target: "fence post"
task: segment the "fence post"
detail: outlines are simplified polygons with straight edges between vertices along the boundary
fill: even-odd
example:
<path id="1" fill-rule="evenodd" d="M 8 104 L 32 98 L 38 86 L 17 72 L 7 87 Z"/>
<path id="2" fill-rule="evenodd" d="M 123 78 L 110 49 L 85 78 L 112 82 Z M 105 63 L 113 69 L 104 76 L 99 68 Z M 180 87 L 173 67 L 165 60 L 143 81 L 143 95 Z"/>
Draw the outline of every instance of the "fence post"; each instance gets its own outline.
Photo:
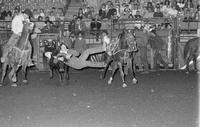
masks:
<path id="1" fill-rule="evenodd" d="M 178 60 L 178 44 L 180 41 L 180 34 L 179 29 L 178 18 L 174 18 L 173 25 L 173 61 L 174 69 L 177 69 L 178 67 L 178 63 L 179 65 Z"/>

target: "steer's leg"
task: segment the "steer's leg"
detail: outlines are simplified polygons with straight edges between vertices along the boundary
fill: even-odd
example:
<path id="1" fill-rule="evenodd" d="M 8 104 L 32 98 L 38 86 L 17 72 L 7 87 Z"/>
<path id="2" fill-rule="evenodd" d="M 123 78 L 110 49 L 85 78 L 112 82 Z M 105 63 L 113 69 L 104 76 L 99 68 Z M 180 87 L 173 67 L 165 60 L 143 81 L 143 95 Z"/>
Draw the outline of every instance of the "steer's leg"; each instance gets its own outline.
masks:
<path id="1" fill-rule="evenodd" d="M 2 73 L 0 85 L 1 87 L 3 84 L 3 83 L 6 73 L 7 67 L 7 63 L 3 63 L 2 66 Z"/>
<path id="2" fill-rule="evenodd" d="M 135 71 L 136 73 L 135 68 L 134 60 L 132 59 L 130 59 L 129 62 L 129 67 L 131 71 L 133 77 L 132 82 L 134 84 L 136 84 L 138 82 L 136 78 L 136 74 Z"/>
<path id="3" fill-rule="evenodd" d="M 117 71 L 118 67 L 117 62 L 113 62 L 113 66 L 111 66 L 112 70 L 112 74 L 109 80 L 108 79 L 108 84 L 111 84 L 114 77 Z"/>
<path id="4" fill-rule="evenodd" d="M 119 62 L 118 64 L 121 76 L 123 84 L 122 87 L 127 87 L 127 84 L 125 82 L 125 75 L 123 70 L 122 63 Z"/>

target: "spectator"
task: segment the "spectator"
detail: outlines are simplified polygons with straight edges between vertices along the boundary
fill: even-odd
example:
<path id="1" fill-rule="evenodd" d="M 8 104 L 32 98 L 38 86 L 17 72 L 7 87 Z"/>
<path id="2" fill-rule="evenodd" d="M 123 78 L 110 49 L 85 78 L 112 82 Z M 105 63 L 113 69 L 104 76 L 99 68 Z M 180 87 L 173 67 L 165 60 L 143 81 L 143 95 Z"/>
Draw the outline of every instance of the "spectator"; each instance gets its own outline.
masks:
<path id="1" fill-rule="evenodd" d="M 59 16 L 58 15 L 57 19 L 63 21 L 65 19 L 65 15 L 64 12 L 60 11 Z"/>
<path id="2" fill-rule="evenodd" d="M 120 12 L 120 4 L 117 4 L 116 7 L 116 15 L 119 19 L 121 13 Z"/>
<path id="3" fill-rule="evenodd" d="M 107 18 L 110 19 L 113 15 L 114 17 L 114 13 L 118 11 L 114 8 L 113 4 L 111 4 L 107 14 Z"/>
<path id="4" fill-rule="evenodd" d="M 49 15 L 49 19 L 51 22 L 55 22 L 56 20 L 55 14 L 52 10 Z"/>
<path id="5" fill-rule="evenodd" d="M 90 24 L 91 31 L 93 31 L 95 29 L 97 30 L 95 32 L 97 41 L 98 41 L 101 27 L 102 25 L 100 19 L 98 15 L 96 15 L 95 18 L 93 18 Z"/>
<path id="6" fill-rule="evenodd" d="M 148 33 L 146 32 L 149 32 L 145 29 L 143 29 L 143 31 L 137 41 L 142 43 L 138 43 L 138 46 L 140 55 L 141 65 L 143 65 L 143 68 L 141 67 L 144 72 L 142 73 L 148 73 L 149 72 L 149 68 L 147 53 L 148 38 Z"/>
<path id="7" fill-rule="evenodd" d="M 34 9 L 33 12 L 33 20 L 36 21 L 38 20 L 39 15 L 37 9 Z"/>
<path id="8" fill-rule="evenodd" d="M 185 21 L 192 21 L 193 19 L 193 18 L 190 12 L 190 9 L 186 9 L 184 20 Z"/>
<path id="9" fill-rule="evenodd" d="M 91 12 L 90 7 L 87 7 L 84 13 L 84 15 L 87 19 L 88 18 L 92 15 Z"/>
<path id="10" fill-rule="evenodd" d="M 46 26 L 40 31 L 43 33 L 53 33 L 55 31 L 53 27 L 53 23 L 51 21 L 47 20 L 48 21 L 45 21 Z"/>
<path id="11" fill-rule="evenodd" d="M 134 19 L 134 17 L 131 13 L 128 17 L 128 19 Z"/>
<path id="12" fill-rule="evenodd" d="M 75 33 L 75 26 L 77 18 L 77 15 L 74 15 L 72 20 L 70 22 L 68 28 L 71 33 Z"/>
<path id="13" fill-rule="evenodd" d="M 5 20 L 5 18 L 7 15 L 7 11 L 5 9 L 1 14 L 1 15 L 0 19 L 3 20 Z"/>
<path id="14" fill-rule="evenodd" d="M 53 6 L 51 12 L 53 12 L 53 15 L 56 16 L 56 8 L 54 7 Z"/>
<path id="15" fill-rule="evenodd" d="M 83 19 L 84 17 L 83 9 L 81 8 L 79 8 L 77 18 Z"/>
<path id="16" fill-rule="evenodd" d="M 151 12 L 154 12 L 154 8 L 152 2 L 148 2 L 147 4 L 147 8 L 146 6 L 147 10 L 151 9 Z"/>
<path id="17" fill-rule="evenodd" d="M 86 26 L 85 22 L 82 21 L 81 18 L 77 18 L 75 25 L 75 33 L 77 33 L 82 32 L 86 30 Z"/>
<path id="18" fill-rule="evenodd" d="M 96 18 L 93 18 L 90 24 L 91 31 L 92 30 L 94 30 L 95 29 L 99 31 L 101 28 L 101 22 L 97 14 L 95 17 Z"/>
<path id="19" fill-rule="evenodd" d="M 40 9 L 39 15 L 43 17 L 44 19 L 45 17 L 44 9 Z"/>
<path id="20" fill-rule="evenodd" d="M 82 8 L 83 12 L 84 16 L 87 12 L 87 5 L 85 4 L 84 3 Z"/>
<path id="21" fill-rule="evenodd" d="M 66 44 L 67 42 L 66 46 L 67 45 L 69 49 L 74 49 L 75 42 L 76 38 L 74 33 L 71 33 L 69 36 L 69 40 L 67 40 Z"/>
<path id="22" fill-rule="evenodd" d="M 196 10 L 194 14 L 194 19 L 198 21 L 200 21 L 200 5 L 197 5 Z"/>
<path id="23" fill-rule="evenodd" d="M 145 12 L 144 13 L 143 17 L 146 18 L 153 18 L 154 13 L 151 8 L 146 8 L 149 9 Z"/>
<path id="24" fill-rule="evenodd" d="M 164 17 L 163 13 L 160 11 L 160 7 L 161 6 L 157 5 L 156 10 L 156 12 L 154 12 L 153 17 L 157 17 L 160 18 Z"/>
<path id="25" fill-rule="evenodd" d="M 133 1 L 132 1 L 129 6 L 129 8 L 133 16 L 136 15 L 136 11 L 138 10 L 135 2 Z"/>
<path id="26" fill-rule="evenodd" d="M 107 15 L 106 10 L 106 5 L 104 4 L 102 4 L 101 8 L 99 10 L 99 15 L 101 18 L 102 19 L 106 18 L 106 13 Z"/>
<path id="27" fill-rule="evenodd" d="M 17 15 L 21 12 L 20 6 L 16 6 L 14 10 L 13 17 Z"/>
<path id="28" fill-rule="evenodd" d="M 46 26 L 46 25 L 42 16 L 39 16 L 38 18 L 38 22 L 35 22 L 35 27 L 41 30 L 42 28 L 43 30 L 44 26 Z"/>
<path id="29" fill-rule="evenodd" d="M 148 41 L 149 41 L 150 45 L 153 50 L 154 54 L 154 66 L 153 68 L 157 70 L 158 68 L 158 64 L 161 63 L 164 68 L 168 68 L 168 65 L 167 64 L 163 59 L 161 55 L 162 50 L 163 50 L 165 45 L 166 45 L 165 43 L 160 36 L 156 33 L 155 29 L 151 31 L 150 34 Z"/>
<path id="30" fill-rule="evenodd" d="M 106 4 L 106 11 L 108 12 L 111 7 L 111 5 L 113 5 L 112 1 L 108 0 Z"/>
<path id="31" fill-rule="evenodd" d="M 126 7 L 126 3 L 122 3 L 121 7 L 120 8 L 120 14 L 124 15 L 124 11 Z"/>
<path id="32" fill-rule="evenodd" d="M 134 16 L 135 19 L 138 20 L 136 19 L 141 19 L 142 17 L 139 10 L 137 10 L 135 15 Z"/>
<path id="33" fill-rule="evenodd" d="M 82 32 L 79 32 L 78 35 L 77 39 L 75 41 L 74 45 L 74 49 L 80 53 L 80 54 L 84 52 L 87 48 L 86 40 L 83 38 L 83 36 Z"/>
<path id="34" fill-rule="evenodd" d="M 94 7 L 91 7 L 90 10 L 91 18 L 95 18 L 96 14 Z"/>
<path id="35" fill-rule="evenodd" d="M 5 19 L 7 21 L 11 21 L 12 19 L 12 12 L 10 11 L 8 11 L 6 16 Z"/>

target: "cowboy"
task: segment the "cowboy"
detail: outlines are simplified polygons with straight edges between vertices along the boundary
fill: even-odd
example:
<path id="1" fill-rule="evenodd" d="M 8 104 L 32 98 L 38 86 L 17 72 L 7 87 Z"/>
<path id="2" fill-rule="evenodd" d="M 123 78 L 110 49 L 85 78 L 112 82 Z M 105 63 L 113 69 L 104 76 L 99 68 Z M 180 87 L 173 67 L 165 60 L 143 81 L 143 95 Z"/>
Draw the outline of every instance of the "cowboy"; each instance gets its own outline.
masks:
<path id="1" fill-rule="evenodd" d="M 159 35 L 157 34 L 155 29 L 154 29 L 150 31 L 150 36 L 149 34 L 148 40 L 152 49 L 154 50 L 154 69 L 157 70 L 158 68 L 157 63 L 158 65 L 158 62 L 162 64 L 166 70 L 168 68 L 168 64 L 163 60 L 161 53 L 163 49 L 163 48 L 165 45 L 165 43 Z"/>
<path id="2" fill-rule="evenodd" d="M 30 19 L 33 15 L 31 10 L 30 9 L 26 9 L 21 13 L 20 13 L 14 17 L 11 23 L 11 26 L 12 34 L 9 40 L 8 39 L 8 43 L 5 46 L 3 53 L 3 56 L 1 58 L 1 62 L 4 63 L 6 58 L 8 54 L 12 49 L 20 38 L 22 33 L 23 27 L 23 21 L 27 21 L 30 22 Z M 31 60 L 29 63 L 29 66 L 33 66 L 34 65 Z M 31 45 L 29 45 L 29 49 L 30 48 L 32 49 Z"/>
<path id="3" fill-rule="evenodd" d="M 108 47 L 111 41 L 109 37 L 108 36 L 107 30 L 106 32 L 105 30 L 102 34 L 102 40 L 103 46 L 107 51 L 108 49 Z"/>
<path id="4" fill-rule="evenodd" d="M 82 52 L 80 56 L 76 56 L 75 54 L 77 54 L 77 51 L 72 49 L 67 49 L 67 47 L 63 45 L 62 44 L 60 52 L 53 58 L 56 58 L 61 61 L 66 62 L 64 63 L 71 67 L 77 69 L 82 69 L 86 67 L 90 67 L 101 68 L 106 67 L 106 64 L 103 62 L 93 62 L 89 60 L 88 59 L 89 56 L 93 54 L 100 53 L 104 52 L 106 50 L 102 47 L 98 47 L 86 49 L 86 50 Z M 50 53 L 47 53 L 44 55 L 50 59 L 51 58 L 51 54 Z"/>

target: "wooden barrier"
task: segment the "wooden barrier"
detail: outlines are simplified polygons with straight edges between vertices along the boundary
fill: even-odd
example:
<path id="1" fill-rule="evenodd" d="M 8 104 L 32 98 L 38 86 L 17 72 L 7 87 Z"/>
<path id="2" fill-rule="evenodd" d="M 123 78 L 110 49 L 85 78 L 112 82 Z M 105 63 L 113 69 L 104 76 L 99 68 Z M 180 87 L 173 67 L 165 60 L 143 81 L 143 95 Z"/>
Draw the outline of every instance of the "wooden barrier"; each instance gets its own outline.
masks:
<path id="1" fill-rule="evenodd" d="M 38 34 L 37 41 L 36 40 L 37 45 L 37 49 L 34 50 L 37 52 L 37 56 L 36 67 L 37 67 L 39 71 L 48 71 L 49 69 L 48 62 L 47 64 L 47 59 L 44 55 L 45 49 L 44 45 L 45 46 L 44 42 L 46 41 L 48 43 L 52 43 L 53 41 L 57 42 L 58 38 L 59 35 L 57 34 Z"/>

